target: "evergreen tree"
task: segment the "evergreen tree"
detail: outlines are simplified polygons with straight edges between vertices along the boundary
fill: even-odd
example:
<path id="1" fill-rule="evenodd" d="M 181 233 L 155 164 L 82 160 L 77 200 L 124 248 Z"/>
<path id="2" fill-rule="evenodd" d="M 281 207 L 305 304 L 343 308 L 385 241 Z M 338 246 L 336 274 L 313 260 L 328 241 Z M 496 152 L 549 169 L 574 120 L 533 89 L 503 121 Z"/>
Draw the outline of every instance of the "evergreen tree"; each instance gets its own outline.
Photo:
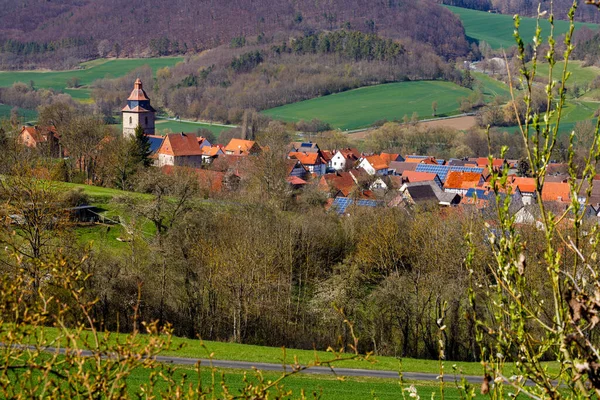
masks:
<path id="1" fill-rule="evenodd" d="M 135 135 L 132 141 L 132 147 L 133 161 L 137 164 L 143 165 L 144 167 L 148 167 L 152 164 L 152 160 L 150 159 L 151 151 L 151 147 L 149 139 L 145 134 L 143 129 L 139 124 L 135 130 Z"/>

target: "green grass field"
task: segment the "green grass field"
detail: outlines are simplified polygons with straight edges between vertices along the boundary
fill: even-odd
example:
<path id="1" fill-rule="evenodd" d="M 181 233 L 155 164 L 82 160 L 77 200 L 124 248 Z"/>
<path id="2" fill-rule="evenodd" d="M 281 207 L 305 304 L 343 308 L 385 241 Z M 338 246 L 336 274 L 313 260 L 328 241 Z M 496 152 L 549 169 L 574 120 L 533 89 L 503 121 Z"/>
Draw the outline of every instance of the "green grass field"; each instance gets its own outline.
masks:
<path id="1" fill-rule="evenodd" d="M 156 128 L 161 134 L 165 134 L 168 130 L 173 133 L 181 132 L 190 133 L 198 131 L 200 129 L 206 129 L 210 131 L 217 137 L 218 137 L 220 133 L 231 128 L 223 126 L 204 123 L 184 122 L 168 120 L 157 120 L 156 124 Z"/>
<path id="2" fill-rule="evenodd" d="M 591 83 L 600 73 L 600 68 L 594 66 L 582 67 L 583 61 L 570 60 L 568 66 L 568 70 L 571 74 L 567 81 L 567 87 L 571 87 L 575 84 L 582 86 Z M 558 82 L 561 82 L 564 66 L 564 61 L 557 62 L 553 70 L 552 78 Z M 536 75 L 539 77 L 544 77 L 546 82 L 549 72 L 549 63 L 538 63 Z"/>
<path id="3" fill-rule="evenodd" d="M 445 6 L 459 16 L 464 25 L 467 36 L 480 42 L 484 41 L 495 49 L 511 47 L 515 45 L 515 40 L 513 36 L 514 28 L 514 24 L 512 15 L 495 14 L 450 6 Z M 525 41 L 532 40 L 535 33 L 536 25 L 536 19 L 522 17 L 521 20 L 520 32 Z M 557 36 L 564 34 L 569 28 L 569 22 L 558 20 L 555 23 L 555 32 Z M 550 28 L 549 22 L 545 21 L 541 21 L 542 35 L 545 39 L 549 34 Z M 576 28 L 583 26 L 587 26 L 596 31 L 600 25 L 595 24 L 581 23 L 576 23 Z M 562 18 L 567 16 L 559 16 Z"/>
<path id="4" fill-rule="evenodd" d="M 114 78 L 122 76 L 141 66 L 148 65 L 156 72 L 157 69 L 167 66 L 172 66 L 184 59 L 180 57 L 164 57 L 162 58 L 132 59 L 101 59 L 81 64 L 81 69 L 65 71 L 0 71 L 0 87 L 4 87 L 9 86 L 16 82 L 23 82 L 28 83 L 33 80 L 35 88 L 51 88 L 57 90 L 65 90 L 67 80 L 73 77 L 77 77 L 80 81 L 80 85 L 85 86 L 90 84 L 95 80 L 107 77 Z M 76 98 L 85 98 L 90 93 L 81 92 L 81 95 L 75 95 Z M 81 89 L 68 91 L 70 94 Z"/>
<path id="5" fill-rule="evenodd" d="M 360 378 L 351 377 L 340 380 L 333 376 L 323 375 L 299 374 L 286 378 L 282 383 L 285 389 L 292 391 L 292 395 L 286 398 L 300 398 L 303 390 L 307 398 L 313 398 L 313 393 L 325 400 L 351 400 L 378 399 L 385 400 L 400 399 L 404 398 L 399 380 L 390 379 Z M 252 371 L 230 370 L 218 370 L 215 376 L 215 381 L 219 386 L 222 375 L 232 394 L 237 394 L 243 386 L 244 373 L 246 373 L 248 380 L 252 382 L 256 381 Z M 415 386 L 420 397 L 425 399 L 439 397 L 439 384 L 431 382 L 405 382 L 404 387 Z M 149 370 L 137 369 L 128 379 L 130 394 L 136 395 L 140 386 L 148 383 Z M 452 380 L 446 384 L 445 398 L 451 400 L 461 398 Z M 199 381 L 196 372 L 191 368 L 178 368 L 176 376 L 186 373 L 190 378 L 189 382 L 195 384 Z M 204 368 L 201 373 L 201 378 L 204 385 L 210 384 L 213 376 L 208 368 Z M 281 376 L 275 373 L 266 373 L 262 376 L 267 380 L 274 381 Z M 157 385 L 157 389 L 163 389 L 167 387 L 160 380 Z M 219 387 L 214 395 L 218 399 L 222 392 Z M 404 392 L 405 398 L 410 398 L 408 392 Z M 431 396 L 435 393 L 435 397 Z"/>
<path id="6" fill-rule="evenodd" d="M 437 112 L 438 116 L 458 114 L 459 98 L 469 96 L 472 91 L 449 82 L 437 81 L 416 81 L 395 83 L 366 87 L 283 106 L 264 111 L 263 113 L 273 118 L 291 122 L 302 120 L 318 119 L 330 123 L 333 127 L 345 130 L 357 129 L 369 126 L 378 120 L 386 120 L 402 119 L 405 114 L 410 118 L 414 111 L 422 118 L 432 117 L 432 102 L 436 101 L 438 105 Z"/>
<path id="7" fill-rule="evenodd" d="M 491 77 L 486 74 L 479 72 L 472 72 L 472 74 L 476 79 L 477 83 L 482 89 L 483 94 L 489 99 L 498 97 L 502 97 L 508 99 L 510 96 L 510 92 L 509 88 L 506 84 L 495 79 Z"/>
<path id="8" fill-rule="evenodd" d="M 27 122 L 35 120 L 38 116 L 37 111 L 20 108 L 18 108 L 18 115 L 22 118 L 23 122 Z M 11 110 L 15 107 L 8 105 L 0 104 L 0 118 L 10 118 Z"/>
<path id="9" fill-rule="evenodd" d="M 204 341 L 174 337 L 172 337 L 172 350 L 166 351 L 161 354 L 185 358 L 199 358 L 208 359 L 212 353 L 214 359 L 223 360 L 258 362 L 278 364 L 284 364 L 284 352 L 282 348 L 240 344 L 224 342 Z M 350 368 L 357 369 L 429 373 L 434 374 L 439 374 L 439 360 L 431 360 L 377 356 L 370 360 L 349 360 L 336 362 L 335 366 L 339 368 Z M 314 361 L 317 356 L 321 362 L 334 359 L 334 355 L 330 352 L 309 350 L 285 349 L 285 361 L 287 365 L 293 364 L 296 356 L 300 364 L 306 365 Z M 483 372 L 481 364 L 477 362 L 462 362 L 446 361 L 444 369 L 446 374 L 453 376 L 453 364 L 465 375 L 478 376 Z M 45 328 L 46 338 L 53 339 L 59 332 L 53 328 Z M 549 368 L 553 371 L 558 371 L 558 363 L 548 363 Z M 122 335 L 111 334 L 111 340 L 115 340 Z M 144 336 L 139 340 L 144 340 Z"/>

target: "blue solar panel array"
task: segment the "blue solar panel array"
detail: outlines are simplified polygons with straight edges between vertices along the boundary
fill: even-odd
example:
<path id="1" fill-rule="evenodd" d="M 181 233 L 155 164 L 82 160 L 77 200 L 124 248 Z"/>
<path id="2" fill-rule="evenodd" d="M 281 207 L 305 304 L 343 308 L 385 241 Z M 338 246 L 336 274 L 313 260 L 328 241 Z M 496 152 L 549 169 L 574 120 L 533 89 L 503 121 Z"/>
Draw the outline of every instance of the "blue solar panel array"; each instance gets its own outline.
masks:
<path id="1" fill-rule="evenodd" d="M 369 207 L 378 207 L 381 203 L 380 201 L 372 200 L 359 200 L 355 202 L 355 200 L 348 198 L 340 197 L 336 197 L 333 202 L 332 205 L 335 209 L 338 214 L 344 214 L 349 206 L 355 203 L 356 206 Z"/>
<path id="2" fill-rule="evenodd" d="M 477 197 L 478 200 L 488 200 L 494 196 L 495 196 L 494 192 L 492 191 L 486 191 L 481 189 L 471 188 L 470 188 L 465 195 L 465 197 L 473 198 Z"/>
<path id="3" fill-rule="evenodd" d="M 435 165 L 425 164 L 418 164 L 416 168 L 416 172 L 422 172 L 433 173 L 437 174 L 443 184 L 446 180 L 447 176 L 450 171 L 463 172 L 468 172 L 483 173 L 484 168 L 476 167 L 450 166 Z"/>
<path id="4" fill-rule="evenodd" d="M 439 165 L 443 165 L 445 164 L 445 160 L 436 159 L 436 161 L 438 164 Z"/>

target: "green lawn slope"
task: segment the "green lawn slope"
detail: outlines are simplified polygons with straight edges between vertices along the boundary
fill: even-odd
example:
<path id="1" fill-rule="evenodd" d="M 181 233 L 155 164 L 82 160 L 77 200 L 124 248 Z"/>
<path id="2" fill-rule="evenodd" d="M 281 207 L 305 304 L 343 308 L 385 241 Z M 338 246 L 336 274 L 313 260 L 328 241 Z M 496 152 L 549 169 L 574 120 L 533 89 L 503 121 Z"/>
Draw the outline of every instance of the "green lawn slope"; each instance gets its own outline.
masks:
<path id="1" fill-rule="evenodd" d="M 458 114 L 459 98 L 469 96 L 473 91 L 449 82 L 437 81 L 416 81 L 414 82 L 402 82 L 366 87 L 326 96 L 267 110 L 262 113 L 273 118 L 291 122 L 296 122 L 300 120 L 311 120 L 315 118 L 329 123 L 335 128 L 346 130 L 363 128 L 371 125 L 376 121 L 385 119 L 389 120 L 402 119 L 405 114 L 410 118 L 414 111 L 422 118 L 431 117 L 432 113 L 432 103 L 437 101 L 437 112 L 438 116 Z"/>
<path id="2" fill-rule="evenodd" d="M 513 15 L 496 14 L 457 7 L 449 6 L 445 6 L 459 16 L 464 26 L 465 30 L 467 36 L 481 43 L 483 41 L 489 44 L 493 49 L 508 48 L 515 45 L 515 40 L 513 36 L 514 28 Z M 525 41 L 531 41 L 535 33 L 536 25 L 536 19 L 532 18 L 521 17 L 521 21 L 520 32 Z M 566 33 L 569 28 L 569 22 L 560 20 L 555 21 L 555 29 L 556 37 Z M 545 20 L 541 20 L 542 34 L 544 38 L 548 36 L 550 31 L 550 24 Z M 576 29 L 582 26 L 586 26 L 592 29 L 597 30 L 600 25 L 587 23 L 576 23 Z"/>

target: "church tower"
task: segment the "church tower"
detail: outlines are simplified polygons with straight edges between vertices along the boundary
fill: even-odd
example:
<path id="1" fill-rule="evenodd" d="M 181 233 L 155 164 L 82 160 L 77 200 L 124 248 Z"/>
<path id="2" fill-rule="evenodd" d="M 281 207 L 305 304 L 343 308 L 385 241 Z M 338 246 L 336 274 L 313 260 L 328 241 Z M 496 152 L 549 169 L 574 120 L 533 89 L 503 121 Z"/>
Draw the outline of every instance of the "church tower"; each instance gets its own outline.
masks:
<path id="1" fill-rule="evenodd" d="M 146 135 L 155 135 L 155 115 L 156 111 L 151 107 L 150 100 L 143 89 L 141 80 L 138 78 L 135 82 L 133 90 L 127 100 L 127 106 L 122 109 L 123 125 L 123 137 L 131 137 L 135 135 L 135 130 L 138 125 L 142 127 Z"/>

